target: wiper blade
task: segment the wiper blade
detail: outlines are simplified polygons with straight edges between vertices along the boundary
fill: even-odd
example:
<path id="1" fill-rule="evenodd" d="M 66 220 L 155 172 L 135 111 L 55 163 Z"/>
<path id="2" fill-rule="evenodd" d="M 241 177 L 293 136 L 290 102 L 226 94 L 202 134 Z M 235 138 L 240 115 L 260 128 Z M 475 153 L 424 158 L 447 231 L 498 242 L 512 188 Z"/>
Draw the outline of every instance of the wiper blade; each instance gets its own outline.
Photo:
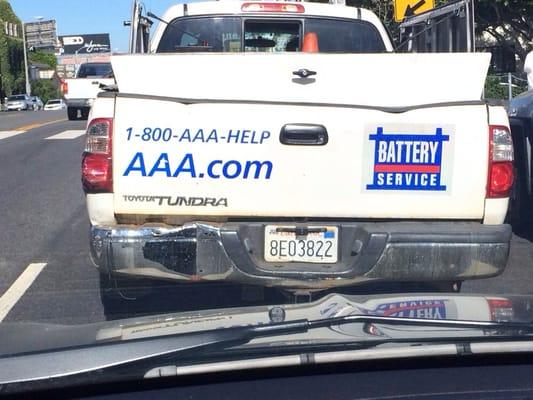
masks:
<path id="1" fill-rule="evenodd" d="M 28 354 L 0 357 L 0 384 L 7 384 L 28 382 L 54 378 L 62 378 L 115 367 L 123 367 L 138 363 L 151 361 L 170 356 L 177 357 L 190 353 L 209 350 L 214 351 L 245 344 L 256 338 L 302 333 L 315 329 L 355 323 L 372 323 L 390 325 L 473 329 L 503 331 L 518 331 L 528 333 L 533 331 L 533 323 L 497 322 L 423 319 L 362 315 L 351 315 L 317 320 L 300 320 L 269 324 L 222 328 L 213 330 L 131 340 L 119 342 L 110 342 L 89 346 L 85 346 Z M 380 340 L 375 342 L 384 343 Z"/>
<path id="2" fill-rule="evenodd" d="M 339 317 L 334 317 L 318 320 L 308 321 L 309 329 L 312 329 L 359 322 L 364 323 L 372 323 L 389 325 L 393 325 L 452 328 L 481 329 L 533 329 L 533 322 L 525 322 L 489 321 L 459 320 L 446 319 L 448 320 L 438 319 L 410 318 L 398 317 L 380 316 L 361 314 L 355 314 Z"/>

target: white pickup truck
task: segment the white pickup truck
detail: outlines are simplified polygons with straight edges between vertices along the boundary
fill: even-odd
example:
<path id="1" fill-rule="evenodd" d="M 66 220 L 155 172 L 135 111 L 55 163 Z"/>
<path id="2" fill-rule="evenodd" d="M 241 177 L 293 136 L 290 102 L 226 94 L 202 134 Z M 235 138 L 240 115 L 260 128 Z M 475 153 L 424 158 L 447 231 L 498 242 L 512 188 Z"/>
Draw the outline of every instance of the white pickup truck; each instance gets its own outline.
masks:
<path id="1" fill-rule="evenodd" d="M 103 86 L 114 84 L 112 68 L 111 63 L 102 62 L 82 63 L 77 71 L 75 78 L 64 80 L 61 86 L 62 93 L 67 103 L 67 111 L 69 120 L 75 120 L 80 119 L 87 120 L 90 109 L 98 93 L 102 91 Z"/>
<path id="2" fill-rule="evenodd" d="M 360 8 L 318 3 L 215 1 L 172 6 L 154 33 L 150 54 L 119 55 L 112 59 L 118 91 L 100 93 L 91 111 L 81 174 L 91 223 L 90 244 L 92 256 L 102 275 L 103 296 L 121 292 L 129 278 L 152 278 L 191 284 L 220 281 L 285 289 L 312 291 L 376 281 L 450 283 L 498 275 L 505 269 L 512 230 L 504 223 L 513 179 L 512 144 L 505 110 L 480 100 L 490 54 L 396 54 L 384 27 L 373 13 Z"/>

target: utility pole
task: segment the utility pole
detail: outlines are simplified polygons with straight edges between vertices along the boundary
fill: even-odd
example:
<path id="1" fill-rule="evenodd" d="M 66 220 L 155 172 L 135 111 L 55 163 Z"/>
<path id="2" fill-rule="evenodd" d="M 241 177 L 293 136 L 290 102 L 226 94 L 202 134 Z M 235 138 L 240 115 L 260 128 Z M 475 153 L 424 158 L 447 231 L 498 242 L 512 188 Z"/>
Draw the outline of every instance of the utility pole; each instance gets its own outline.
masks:
<path id="1" fill-rule="evenodd" d="M 512 78 L 512 74 L 510 71 L 508 74 L 508 97 L 509 101 L 512 100 L 513 96 L 512 87 L 513 83 Z"/>
<path id="2" fill-rule="evenodd" d="M 3 74 L 1 60 L 0 58 L 0 110 L 1 112 L 1 107 L 4 102 L 4 98 L 3 81 Z"/>
<path id="3" fill-rule="evenodd" d="M 137 0 L 133 0 L 132 3 L 132 15 L 130 23 L 130 29 L 129 48 L 129 52 L 132 53 L 136 53 L 137 27 L 138 4 Z"/>
<path id="4" fill-rule="evenodd" d="M 23 43 L 24 60 L 25 84 L 25 88 L 27 96 L 31 95 L 31 87 L 29 79 L 28 66 L 27 49 L 26 42 L 25 25 L 26 24 L 22 23 Z"/>

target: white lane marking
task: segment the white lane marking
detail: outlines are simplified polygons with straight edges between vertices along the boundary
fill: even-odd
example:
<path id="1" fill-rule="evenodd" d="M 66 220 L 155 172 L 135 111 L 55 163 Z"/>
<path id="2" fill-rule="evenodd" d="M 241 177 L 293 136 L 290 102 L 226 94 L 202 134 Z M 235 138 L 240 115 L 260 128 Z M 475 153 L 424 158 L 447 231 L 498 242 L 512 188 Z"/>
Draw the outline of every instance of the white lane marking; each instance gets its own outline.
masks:
<path id="1" fill-rule="evenodd" d="M 24 131 L 0 131 L 0 140 L 15 136 L 21 134 L 26 132 Z"/>
<path id="2" fill-rule="evenodd" d="M 74 139 L 79 137 L 85 134 L 85 130 L 68 130 L 52 136 L 45 138 L 48 140 L 63 140 Z"/>
<path id="3" fill-rule="evenodd" d="M 20 299 L 42 271 L 47 264 L 45 263 L 31 263 L 4 294 L 0 298 L 0 322 L 2 322 L 10 311 Z"/>

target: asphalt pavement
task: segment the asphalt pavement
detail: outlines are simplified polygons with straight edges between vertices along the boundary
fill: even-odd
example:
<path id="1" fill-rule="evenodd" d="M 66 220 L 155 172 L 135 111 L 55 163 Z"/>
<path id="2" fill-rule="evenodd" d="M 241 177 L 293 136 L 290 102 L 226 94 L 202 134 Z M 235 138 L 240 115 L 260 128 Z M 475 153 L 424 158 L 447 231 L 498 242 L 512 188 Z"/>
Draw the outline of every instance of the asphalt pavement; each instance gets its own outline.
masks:
<path id="1" fill-rule="evenodd" d="M 241 292 L 235 288 L 218 285 L 185 288 L 166 283 L 157 285 L 153 294 L 128 306 L 115 314 L 105 311 L 100 300 L 98 273 L 90 261 L 88 249 L 88 235 L 89 225 L 80 178 L 80 163 L 84 140 L 85 121 L 68 121 L 65 112 L 0 112 L 0 321 L 11 322 L 15 321 L 78 324 L 139 315 L 241 305 Z M 468 293 L 499 294 L 533 294 L 533 229 L 513 235 L 510 260 L 506 271 L 499 277 L 463 283 L 462 291 Z M 268 301 L 285 301 L 282 296 L 273 295 Z"/>
<path id="2" fill-rule="evenodd" d="M 62 120 L 66 122 L 67 118 L 66 111 L 11 111 L 9 112 L 0 112 L 0 131 L 19 130 L 27 130 L 45 123 L 57 122 Z"/>

